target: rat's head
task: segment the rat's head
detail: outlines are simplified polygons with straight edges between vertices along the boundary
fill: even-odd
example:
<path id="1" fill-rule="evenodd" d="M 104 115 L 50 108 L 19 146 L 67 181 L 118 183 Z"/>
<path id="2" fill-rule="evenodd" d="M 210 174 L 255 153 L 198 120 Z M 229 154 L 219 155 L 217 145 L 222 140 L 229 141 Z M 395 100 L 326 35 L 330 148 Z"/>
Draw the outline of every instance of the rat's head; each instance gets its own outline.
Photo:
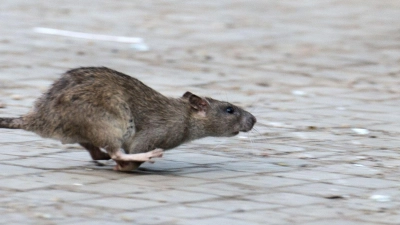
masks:
<path id="1" fill-rule="evenodd" d="M 211 98 L 202 98 L 193 94 L 187 91 L 182 98 L 187 100 L 190 106 L 192 118 L 200 129 L 201 126 L 204 130 L 204 136 L 214 136 L 219 137 L 223 136 L 227 137 L 236 135 L 240 132 L 247 132 L 251 130 L 256 122 L 256 119 L 253 115 L 237 106 L 234 105 L 228 102 L 219 101 Z"/>

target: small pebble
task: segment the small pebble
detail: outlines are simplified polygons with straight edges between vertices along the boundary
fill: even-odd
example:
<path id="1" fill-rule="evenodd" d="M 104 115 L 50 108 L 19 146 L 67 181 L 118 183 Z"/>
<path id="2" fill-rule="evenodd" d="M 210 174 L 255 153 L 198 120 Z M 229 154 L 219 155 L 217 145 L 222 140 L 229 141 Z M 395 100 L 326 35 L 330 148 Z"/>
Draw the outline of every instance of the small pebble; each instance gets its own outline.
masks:
<path id="1" fill-rule="evenodd" d="M 41 218 L 48 219 L 52 218 L 52 215 L 51 214 L 41 213 L 37 213 L 34 215 L 38 218 Z"/>
<path id="2" fill-rule="evenodd" d="M 294 95 L 300 96 L 304 96 L 307 94 L 303 91 L 297 90 L 296 90 L 292 91 L 293 96 Z"/>
<path id="3" fill-rule="evenodd" d="M 239 139 L 248 139 L 248 137 L 246 136 L 238 136 Z"/>
<path id="4" fill-rule="evenodd" d="M 366 167 L 364 165 L 360 164 L 352 164 L 356 167 Z"/>
<path id="5" fill-rule="evenodd" d="M 314 155 L 310 154 L 303 154 L 298 156 L 300 157 L 298 158 L 303 159 L 315 159 L 316 157 Z"/>
<path id="6" fill-rule="evenodd" d="M 14 100 L 21 100 L 23 97 L 21 95 L 13 94 L 15 95 L 11 95 L 11 98 Z"/>
<path id="7" fill-rule="evenodd" d="M 391 197 L 386 195 L 373 195 L 369 197 L 371 198 L 369 199 L 377 201 L 378 202 L 389 202 L 391 201 Z"/>
<path id="8" fill-rule="evenodd" d="M 134 43 L 136 44 L 132 44 L 131 47 L 133 49 L 137 51 L 144 52 L 148 51 L 150 50 L 149 46 L 145 45 L 147 44 L 141 43 Z"/>
<path id="9" fill-rule="evenodd" d="M 361 128 L 352 128 L 352 131 L 360 135 L 365 135 L 370 133 L 369 130 Z"/>

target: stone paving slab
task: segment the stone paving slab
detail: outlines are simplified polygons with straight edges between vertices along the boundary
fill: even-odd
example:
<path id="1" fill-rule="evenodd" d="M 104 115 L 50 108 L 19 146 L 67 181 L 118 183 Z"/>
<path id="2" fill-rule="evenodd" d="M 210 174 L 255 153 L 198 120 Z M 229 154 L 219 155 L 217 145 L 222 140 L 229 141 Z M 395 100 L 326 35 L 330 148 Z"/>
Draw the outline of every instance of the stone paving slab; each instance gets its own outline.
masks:
<path id="1" fill-rule="evenodd" d="M 114 162 L 92 162 L 87 152 L 77 145 L 62 145 L 56 141 L 43 139 L 34 134 L 18 130 L 0 129 L 0 224 L 201 224 L 337 225 L 381 225 L 400 224 L 399 152 L 400 102 L 400 2 L 393 0 L 373 0 L 267 1 L 263 0 L 177 1 L 95 1 L 35 1 L 13 0 L 0 3 L 0 117 L 16 116 L 28 112 L 35 99 L 66 70 L 81 66 L 106 66 L 136 77 L 165 95 L 177 97 L 188 91 L 238 104 L 254 114 L 258 121 L 252 132 L 229 138 L 208 138 L 188 143 L 168 152 L 153 164 L 144 163 L 139 170 L 125 173 L 113 171 Z M 34 33 L 35 26 L 96 34 L 141 37 L 149 49 L 144 52 L 136 45 Z"/>

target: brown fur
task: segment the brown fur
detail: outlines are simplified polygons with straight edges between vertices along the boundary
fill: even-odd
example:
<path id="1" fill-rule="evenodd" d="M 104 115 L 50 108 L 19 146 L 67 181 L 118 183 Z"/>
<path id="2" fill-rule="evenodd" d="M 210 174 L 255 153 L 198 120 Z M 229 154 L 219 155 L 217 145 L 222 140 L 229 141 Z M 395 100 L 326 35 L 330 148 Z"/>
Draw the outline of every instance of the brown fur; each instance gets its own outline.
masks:
<path id="1" fill-rule="evenodd" d="M 170 149 L 188 141 L 209 136 L 232 136 L 242 131 L 250 131 L 256 121 L 254 116 L 240 108 L 229 103 L 207 98 L 201 98 L 187 91 L 181 98 L 169 98 L 152 89 L 136 79 L 116 71 L 102 67 L 89 67 L 70 70 L 54 83 L 50 89 L 37 100 L 32 111 L 20 118 L 0 118 L 0 128 L 22 129 L 34 132 L 43 137 L 59 139 L 64 143 L 79 143 L 89 151 L 93 159 L 98 160 L 112 158 L 117 161 L 122 171 L 132 161 L 147 161 L 154 157 L 160 157 L 163 152 L 157 151 L 151 154 L 147 153 L 156 148 Z M 133 156 L 119 155 L 119 148 L 123 148 L 125 152 Z M 105 148 L 108 154 L 101 152 L 100 148 Z M 231 113 L 226 112 L 228 107 L 232 109 Z"/>

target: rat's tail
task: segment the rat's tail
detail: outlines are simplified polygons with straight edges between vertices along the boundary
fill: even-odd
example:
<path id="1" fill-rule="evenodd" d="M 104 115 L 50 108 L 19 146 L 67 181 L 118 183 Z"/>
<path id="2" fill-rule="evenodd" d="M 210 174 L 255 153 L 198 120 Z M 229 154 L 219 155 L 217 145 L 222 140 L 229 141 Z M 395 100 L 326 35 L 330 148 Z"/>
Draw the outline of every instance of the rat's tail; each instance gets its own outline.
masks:
<path id="1" fill-rule="evenodd" d="M 1 118 L 0 116 L 0 128 L 17 129 L 23 129 L 23 122 L 22 118 Z"/>

